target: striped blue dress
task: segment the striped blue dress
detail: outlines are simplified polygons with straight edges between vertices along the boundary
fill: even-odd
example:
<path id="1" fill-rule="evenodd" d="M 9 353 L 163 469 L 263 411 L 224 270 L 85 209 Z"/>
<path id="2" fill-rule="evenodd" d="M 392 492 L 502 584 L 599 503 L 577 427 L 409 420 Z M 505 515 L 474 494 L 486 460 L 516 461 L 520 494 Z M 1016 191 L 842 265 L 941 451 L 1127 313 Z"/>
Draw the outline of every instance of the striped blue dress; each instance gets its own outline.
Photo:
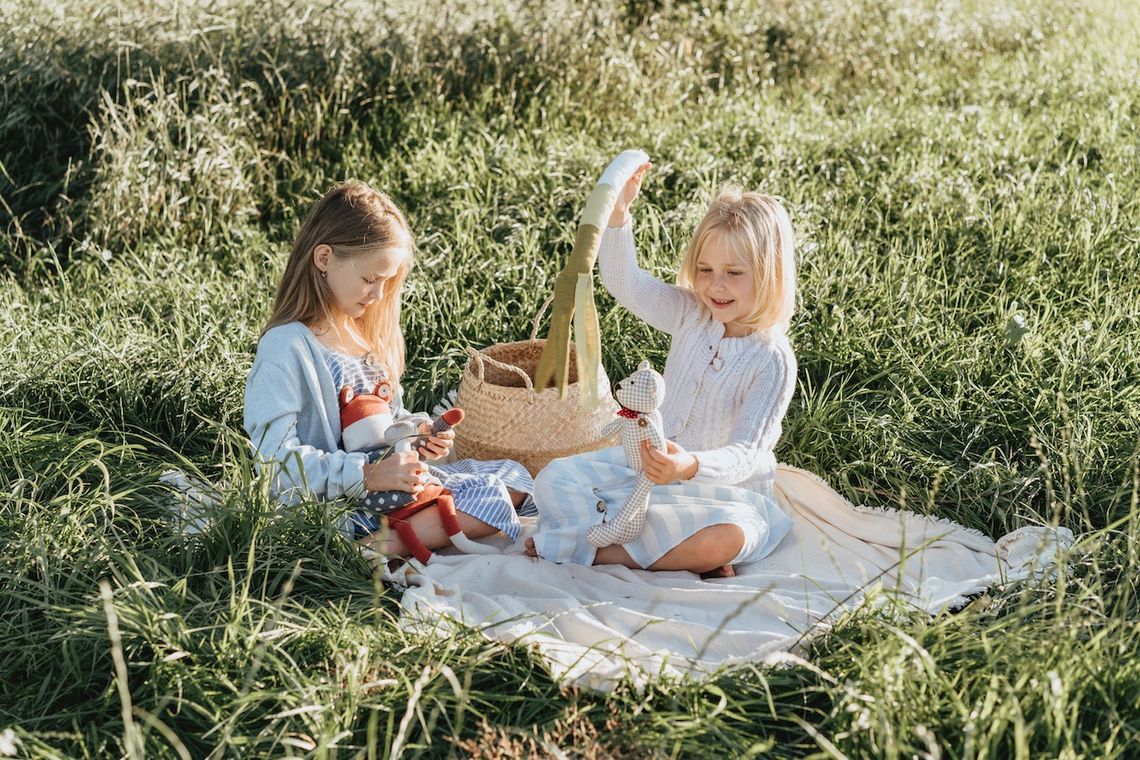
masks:
<path id="1" fill-rule="evenodd" d="M 670 550 L 705 527 L 720 524 L 736 525 L 744 534 L 744 546 L 730 564 L 754 562 L 769 554 L 792 528 L 791 520 L 770 496 L 746 488 L 690 480 L 666 485 L 655 485 L 650 492 L 645 529 L 639 537 L 623 546 L 641 568 L 648 568 Z M 534 539 L 538 555 L 549 561 L 591 565 L 597 550 L 584 538 L 590 525 L 600 524 L 618 511 L 634 488 L 637 473 L 628 465 L 622 446 L 613 447 L 555 460 L 537 474 L 535 486 L 536 499 L 541 506 L 541 526 Z"/>
<path id="2" fill-rule="evenodd" d="M 511 460 L 480 461 L 468 459 L 445 464 L 429 464 L 428 472 L 452 492 L 456 509 L 496 528 L 513 540 L 517 538 L 521 527 L 519 516 L 536 515 L 537 509 L 531 496 L 534 486 L 533 480 L 522 465 Z M 383 366 L 370 363 L 365 356 L 352 356 L 323 347 L 326 362 L 337 388 L 350 387 L 357 393 L 371 393 L 377 383 L 387 378 Z M 379 519 L 369 511 L 358 510 L 351 515 L 356 538 L 362 537 L 380 529 Z M 402 389 L 398 387 L 391 405 L 394 420 L 410 416 L 402 402 Z M 509 491 L 527 494 L 527 498 L 516 512 Z"/>

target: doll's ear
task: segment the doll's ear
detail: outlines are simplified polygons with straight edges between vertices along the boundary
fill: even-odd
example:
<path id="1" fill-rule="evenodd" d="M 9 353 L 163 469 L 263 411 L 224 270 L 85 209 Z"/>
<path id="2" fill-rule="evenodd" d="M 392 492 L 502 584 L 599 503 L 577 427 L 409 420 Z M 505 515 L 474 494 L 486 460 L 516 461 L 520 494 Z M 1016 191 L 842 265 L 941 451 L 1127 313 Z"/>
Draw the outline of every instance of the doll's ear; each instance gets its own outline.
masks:
<path id="1" fill-rule="evenodd" d="M 355 394 L 352 388 L 346 385 L 341 388 L 339 395 L 339 404 L 343 406 L 351 402 Z"/>
<path id="2" fill-rule="evenodd" d="M 644 360 L 639 363 L 638 370 L 645 370 L 651 367 L 649 360 Z"/>

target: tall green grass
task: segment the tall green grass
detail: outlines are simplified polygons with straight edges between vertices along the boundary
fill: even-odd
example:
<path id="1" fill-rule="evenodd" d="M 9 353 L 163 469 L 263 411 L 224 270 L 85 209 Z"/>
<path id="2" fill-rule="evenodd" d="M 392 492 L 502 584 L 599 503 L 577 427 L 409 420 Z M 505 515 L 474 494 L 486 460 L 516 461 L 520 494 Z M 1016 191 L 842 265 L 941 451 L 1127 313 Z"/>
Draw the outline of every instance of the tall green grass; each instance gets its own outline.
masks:
<path id="1" fill-rule="evenodd" d="M 1140 193 L 1135 9 L 1123 3 L 897 0 L 779 2 L 441 3 L 142 2 L 0 2 L 0 278 L 0 744 L 34 757 L 513 755 L 579 756 L 1129 757 L 1140 738 L 1140 625 L 1135 586 L 1140 508 Z M 388 190 L 409 213 L 421 253 L 405 294 L 409 397 L 424 408 L 457 382 L 466 346 L 522 338 L 569 250 L 580 204 L 608 158 L 629 145 L 647 149 L 655 163 L 636 211 L 639 250 L 648 268 L 668 278 L 712 191 L 727 180 L 784 196 L 799 234 L 801 304 L 792 331 L 801 371 L 778 456 L 819 473 L 853 501 L 933 512 L 995 535 L 1028 523 L 1066 525 L 1084 537 L 1070 564 L 1054 576 L 989 592 L 958 613 L 930 617 L 860 610 L 803 652 L 810 666 L 740 669 L 707 683 L 665 682 L 609 695 L 560 691 L 531 653 L 464 634 L 444 642 L 407 635 L 395 625 L 399 599 L 331 529 L 325 504 L 279 514 L 250 470 L 240 428 L 242 385 L 292 234 L 309 203 L 335 180 L 357 176 Z M 173 465 L 228 484 L 209 532 L 185 542 L 166 529 L 156 476 Z M 599 294 L 607 368 L 617 374 L 644 356 L 662 362 L 668 342 Z"/>

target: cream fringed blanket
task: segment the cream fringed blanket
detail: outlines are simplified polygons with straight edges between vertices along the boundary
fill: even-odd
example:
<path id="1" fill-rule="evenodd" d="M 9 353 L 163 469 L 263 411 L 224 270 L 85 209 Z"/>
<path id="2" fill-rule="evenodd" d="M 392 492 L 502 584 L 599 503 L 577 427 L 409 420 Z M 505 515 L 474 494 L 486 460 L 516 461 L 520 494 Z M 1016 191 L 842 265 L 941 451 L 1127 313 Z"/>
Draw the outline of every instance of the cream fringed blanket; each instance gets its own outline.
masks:
<path id="1" fill-rule="evenodd" d="M 803 470 L 781 466 L 776 477 L 775 497 L 795 525 L 774 552 L 760 562 L 738 567 L 737 578 L 702 581 L 692 573 L 632 571 L 618 566 L 591 567 L 560 565 L 521 556 L 521 546 L 534 521 L 504 556 L 437 555 L 416 573 L 393 575 L 409 585 L 403 594 L 401 622 L 407 627 L 446 635 L 457 620 L 498 641 L 523 641 L 538 647 L 555 677 L 565 684 L 608 690 L 626 676 L 639 684 L 653 674 L 699 676 L 727 664 L 749 661 L 777 661 L 809 636 L 822 632 L 840 614 L 859 605 L 868 591 L 878 586 L 901 594 L 915 606 L 932 613 L 962 604 L 966 596 L 1006 581 L 1022 579 L 1052 563 L 1056 552 L 1072 544 L 1073 534 L 1065 528 L 1024 527 L 996 541 L 954 523 L 909 512 L 855 508 L 819 479 Z"/>

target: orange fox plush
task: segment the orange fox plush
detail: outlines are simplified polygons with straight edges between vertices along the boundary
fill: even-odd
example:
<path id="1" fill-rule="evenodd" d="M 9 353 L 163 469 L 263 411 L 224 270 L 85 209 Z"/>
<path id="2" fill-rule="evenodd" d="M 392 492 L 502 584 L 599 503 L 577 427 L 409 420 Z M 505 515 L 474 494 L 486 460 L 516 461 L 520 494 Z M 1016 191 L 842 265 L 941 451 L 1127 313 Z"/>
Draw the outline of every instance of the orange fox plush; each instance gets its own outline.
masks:
<path id="1" fill-rule="evenodd" d="M 414 414 L 394 423 L 390 402 L 394 394 L 389 381 L 380 381 L 370 394 L 356 394 L 348 385 L 341 389 L 339 396 L 342 444 L 346 450 L 370 452 L 369 461 L 374 462 L 395 451 L 421 450 L 428 436 L 448 430 L 463 419 L 463 410 L 451 408 L 432 423 L 430 433 L 426 436 L 419 433 L 422 422 L 431 420 L 426 415 Z M 419 494 L 402 491 L 367 492 L 360 506 L 381 515 L 419 561 L 426 563 L 432 555 L 416 535 L 408 520 L 413 514 L 432 506 L 437 507 L 443 524 L 454 546 L 467 553 L 495 553 L 495 549 L 475 542 L 465 536 L 458 522 L 451 493 L 436 479 L 432 478 Z"/>

